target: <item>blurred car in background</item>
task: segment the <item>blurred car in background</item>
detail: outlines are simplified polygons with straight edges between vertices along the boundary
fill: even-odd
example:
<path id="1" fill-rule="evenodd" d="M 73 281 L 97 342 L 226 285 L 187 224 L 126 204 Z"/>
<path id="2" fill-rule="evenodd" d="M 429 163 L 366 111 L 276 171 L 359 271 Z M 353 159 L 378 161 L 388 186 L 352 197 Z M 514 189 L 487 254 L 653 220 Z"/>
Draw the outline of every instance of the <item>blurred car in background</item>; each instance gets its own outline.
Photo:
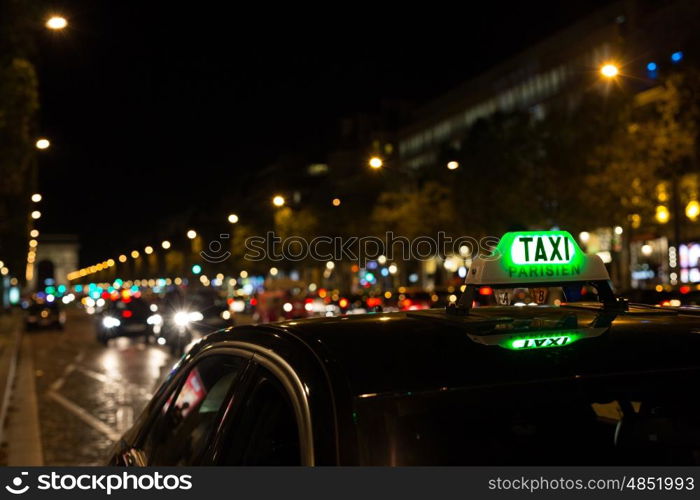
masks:
<path id="1" fill-rule="evenodd" d="M 42 328 L 62 330 L 65 324 L 65 313 L 60 305 L 56 302 L 51 302 L 35 300 L 28 306 L 25 321 L 25 329 L 28 331 Z"/>
<path id="2" fill-rule="evenodd" d="M 143 337 L 145 342 L 149 342 L 153 332 L 153 328 L 149 321 L 151 314 L 150 305 L 144 299 L 131 297 L 113 301 L 107 301 L 101 315 L 98 317 L 99 321 L 97 331 L 97 340 L 102 344 L 106 345 L 110 339 L 121 337 Z"/>
<path id="3" fill-rule="evenodd" d="M 218 330 L 234 325 L 234 319 L 226 300 L 217 291 L 210 289 L 199 289 L 186 296 L 178 291 L 168 294 L 148 321 L 153 325 L 158 344 L 167 346 L 174 355 L 180 355 L 193 340 Z"/>

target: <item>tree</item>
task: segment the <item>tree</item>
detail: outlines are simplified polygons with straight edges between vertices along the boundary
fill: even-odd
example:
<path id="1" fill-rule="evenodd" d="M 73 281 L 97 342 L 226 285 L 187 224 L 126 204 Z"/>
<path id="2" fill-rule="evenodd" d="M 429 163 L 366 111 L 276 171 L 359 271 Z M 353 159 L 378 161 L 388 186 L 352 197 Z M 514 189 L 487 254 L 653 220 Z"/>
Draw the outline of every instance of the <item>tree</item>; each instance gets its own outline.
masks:
<path id="1" fill-rule="evenodd" d="M 450 231 L 456 227 L 457 215 L 452 190 L 447 186 L 436 182 L 430 181 L 417 188 L 385 192 L 381 194 L 372 215 L 376 233 L 381 234 L 391 230 L 397 235 L 404 236 L 410 239 L 427 235 L 435 235 L 440 231 Z"/>
<path id="2" fill-rule="evenodd" d="M 587 185 L 596 206 L 594 210 L 609 220 L 623 221 L 631 214 L 637 214 L 646 222 L 652 221 L 657 205 L 666 203 L 669 196 L 666 182 L 675 183 L 679 176 L 686 174 L 694 168 L 692 164 L 697 152 L 698 115 L 697 96 L 700 91 L 700 79 L 694 70 L 670 75 L 661 85 L 641 94 L 629 104 L 617 126 L 608 139 L 598 147 L 590 158 L 592 174 L 588 176 Z"/>

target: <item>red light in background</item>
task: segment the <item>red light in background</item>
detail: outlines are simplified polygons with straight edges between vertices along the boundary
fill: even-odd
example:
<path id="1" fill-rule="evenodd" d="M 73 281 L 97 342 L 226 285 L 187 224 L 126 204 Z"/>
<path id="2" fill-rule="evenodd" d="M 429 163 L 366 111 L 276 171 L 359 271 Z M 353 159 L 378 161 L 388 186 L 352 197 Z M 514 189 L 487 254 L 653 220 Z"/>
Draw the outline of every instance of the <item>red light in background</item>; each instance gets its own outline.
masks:
<path id="1" fill-rule="evenodd" d="M 681 294 L 686 294 L 690 292 L 690 287 L 686 285 L 682 286 L 681 286 L 679 290 Z"/>
<path id="2" fill-rule="evenodd" d="M 342 308 L 346 308 L 348 306 L 349 302 L 346 298 L 341 298 L 339 302 L 339 306 Z"/>
<path id="3" fill-rule="evenodd" d="M 368 308 L 369 307 L 376 307 L 381 305 L 382 304 L 382 300 L 380 298 L 376 297 L 371 297 L 366 300 Z"/>
<path id="4" fill-rule="evenodd" d="M 255 298 L 251 298 L 250 301 L 250 305 L 252 306 L 256 306 L 258 304 L 258 300 Z"/>
<path id="5" fill-rule="evenodd" d="M 480 295 L 485 295 L 483 296 L 491 295 L 493 294 L 493 290 L 491 287 L 485 286 L 487 287 L 480 287 L 479 292 Z"/>
<path id="6" fill-rule="evenodd" d="M 133 314 L 132 311 L 128 310 L 124 310 L 122 313 L 122 316 L 125 318 L 131 318 Z"/>

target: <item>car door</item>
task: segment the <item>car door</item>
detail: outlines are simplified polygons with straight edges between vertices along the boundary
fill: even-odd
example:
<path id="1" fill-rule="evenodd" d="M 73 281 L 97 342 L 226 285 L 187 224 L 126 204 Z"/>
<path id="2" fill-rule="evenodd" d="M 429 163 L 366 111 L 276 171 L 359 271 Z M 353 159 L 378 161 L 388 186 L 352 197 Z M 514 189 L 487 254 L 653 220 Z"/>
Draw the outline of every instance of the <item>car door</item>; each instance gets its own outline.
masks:
<path id="1" fill-rule="evenodd" d="M 195 357 L 186 367 L 173 384 L 172 388 L 163 395 L 137 441 L 137 445 L 124 454 L 123 462 L 130 465 L 176 466 L 191 465 L 200 465 L 206 455 L 225 413 L 230 410 L 232 403 L 232 396 L 245 378 L 244 374 L 248 368 L 252 354 L 233 349 L 212 349 Z"/>

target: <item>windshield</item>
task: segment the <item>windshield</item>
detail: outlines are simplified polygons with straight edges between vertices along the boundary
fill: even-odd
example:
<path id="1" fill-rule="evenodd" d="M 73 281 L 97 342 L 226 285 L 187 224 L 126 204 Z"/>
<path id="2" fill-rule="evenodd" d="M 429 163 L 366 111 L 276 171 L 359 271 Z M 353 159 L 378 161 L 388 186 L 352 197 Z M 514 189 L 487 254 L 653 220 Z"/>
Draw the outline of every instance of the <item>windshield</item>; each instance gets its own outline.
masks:
<path id="1" fill-rule="evenodd" d="M 355 418 L 363 462 L 368 465 L 591 465 L 643 465 L 700 464 L 700 393 L 690 394 L 687 387 L 695 387 L 700 378 L 700 371 L 696 368 L 681 371 L 615 374 L 585 379 L 556 380 L 392 397 L 357 398 Z"/>

